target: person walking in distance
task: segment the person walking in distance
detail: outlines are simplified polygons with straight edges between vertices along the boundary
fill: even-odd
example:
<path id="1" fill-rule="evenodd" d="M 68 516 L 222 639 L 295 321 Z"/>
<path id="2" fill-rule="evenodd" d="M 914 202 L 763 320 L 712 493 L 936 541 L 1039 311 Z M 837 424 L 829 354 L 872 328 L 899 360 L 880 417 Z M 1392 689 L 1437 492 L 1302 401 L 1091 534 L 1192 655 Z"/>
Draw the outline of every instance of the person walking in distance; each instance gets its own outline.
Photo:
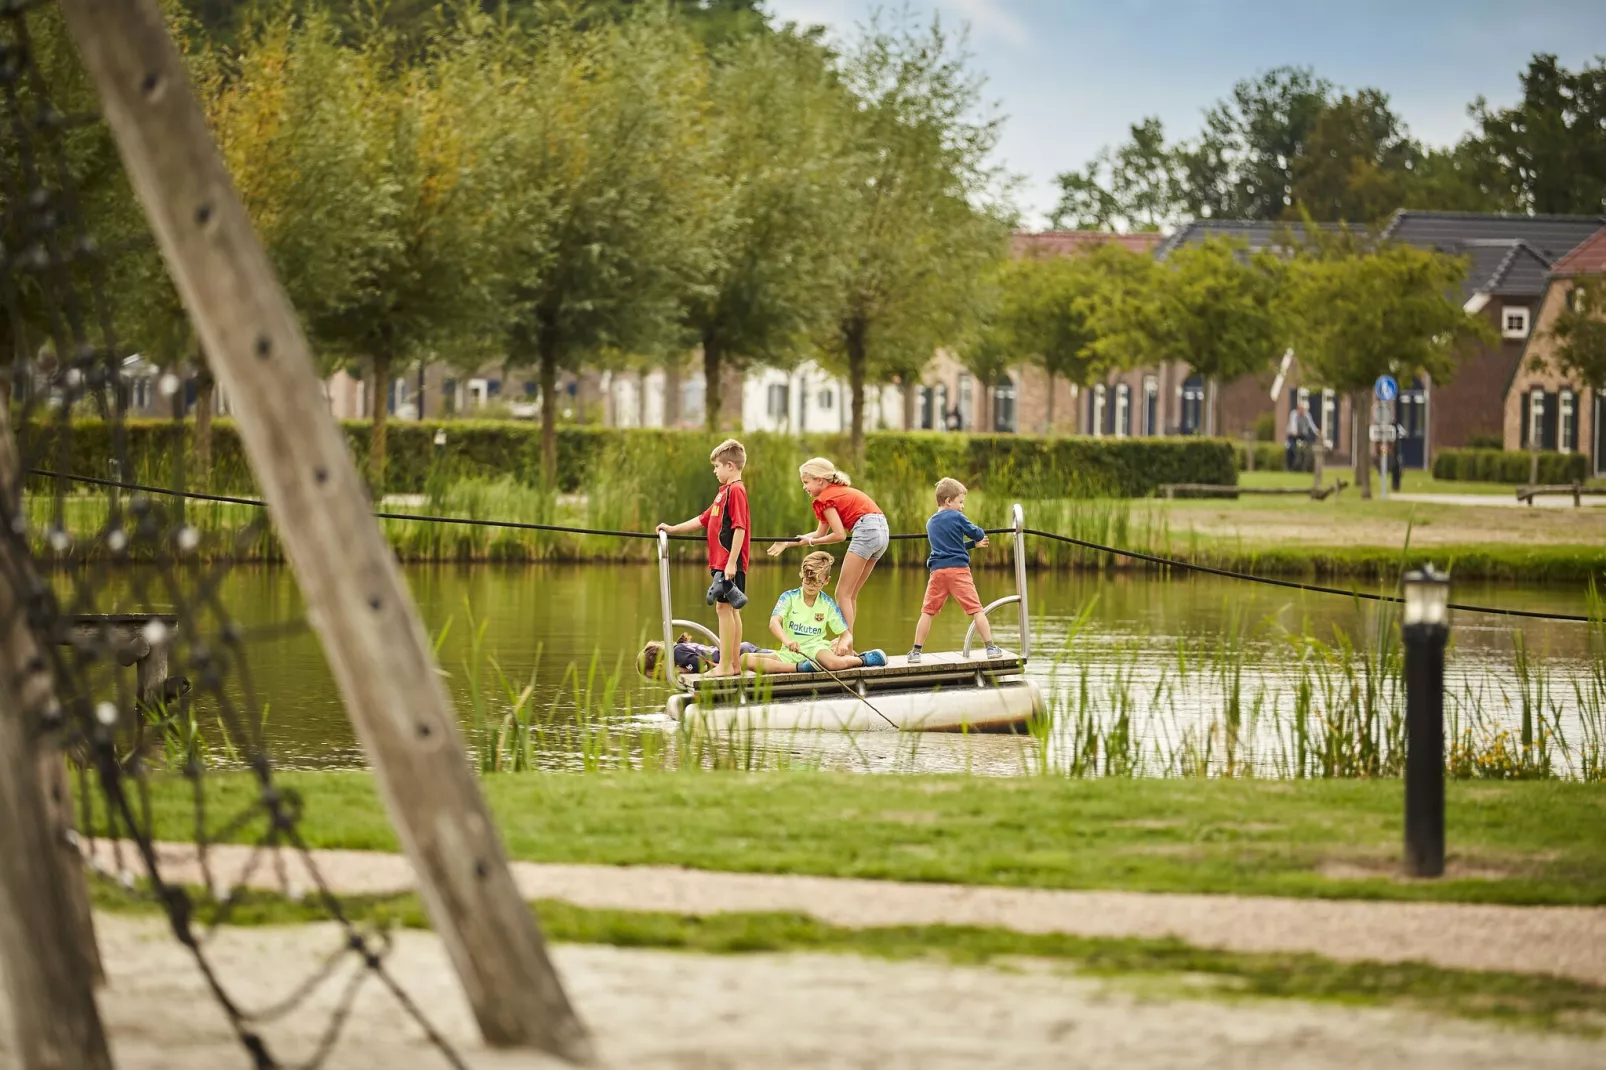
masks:
<path id="1" fill-rule="evenodd" d="M 1309 402 L 1301 399 L 1290 412 L 1286 430 L 1285 471 L 1294 471 L 1300 468 L 1298 454 L 1300 445 L 1313 443 L 1317 436 L 1317 430 L 1309 413 Z"/>

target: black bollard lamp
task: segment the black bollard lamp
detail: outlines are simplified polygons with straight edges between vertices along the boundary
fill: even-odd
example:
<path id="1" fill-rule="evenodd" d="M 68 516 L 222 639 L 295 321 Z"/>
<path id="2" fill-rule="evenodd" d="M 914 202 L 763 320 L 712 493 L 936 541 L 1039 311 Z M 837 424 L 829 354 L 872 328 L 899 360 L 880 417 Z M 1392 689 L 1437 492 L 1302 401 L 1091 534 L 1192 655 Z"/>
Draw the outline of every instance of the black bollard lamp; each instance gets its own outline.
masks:
<path id="1" fill-rule="evenodd" d="M 1444 870 L 1445 838 L 1444 684 L 1445 654 L 1449 631 L 1450 576 L 1430 566 L 1406 573 L 1402 578 L 1404 604 L 1401 631 L 1405 649 L 1406 745 L 1404 776 L 1405 814 L 1405 868 L 1410 877 L 1440 877 Z"/>

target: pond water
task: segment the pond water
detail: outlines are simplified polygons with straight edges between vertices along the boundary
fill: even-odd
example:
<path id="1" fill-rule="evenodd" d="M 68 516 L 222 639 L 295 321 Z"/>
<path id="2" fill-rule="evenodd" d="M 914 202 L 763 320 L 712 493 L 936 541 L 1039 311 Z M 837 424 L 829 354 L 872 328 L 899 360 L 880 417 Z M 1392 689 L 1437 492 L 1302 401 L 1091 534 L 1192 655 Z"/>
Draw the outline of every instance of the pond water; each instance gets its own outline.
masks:
<path id="1" fill-rule="evenodd" d="M 1201 762 L 1218 772 L 1225 760 L 1283 776 L 1305 768 L 1311 748 L 1366 750 L 1367 739 L 1388 741 L 1388 719 L 1404 707 L 1391 671 L 1365 652 L 1393 630 L 1392 617 L 1370 602 L 1211 578 L 1165 578 L 1044 571 L 1028 576 L 1034 633 L 1033 675 L 1050 699 L 1056 727 L 1044 740 L 863 734 L 859 738 L 764 741 L 772 750 L 846 768 L 1013 773 L 1076 762 L 1174 772 Z M 657 571 L 647 565 L 433 566 L 404 569 L 429 631 L 442 638 L 439 658 L 466 726 L 471 718 L 471 683 L 478 681 L 483 708 L 499 718 L 526 684 L 546 724 L 574 723 L 577 704 L 572 668 L 593 680 L 592 701 L 606 704 L 603 720 L 628 730 L 660 731 L 664 689 L 637 677 L 632 663 L 644 640 L 660 634 Z M 1592 657 L 1585 625 L 1460 613 L 1455 616 L 1449 674 L 1452 727 L 1486 741 L 1503 726 L 1520 735 L 1524 707 L 1565 744 L 1559 765 L 1576 764 L 1578 750 L 1599 746 L 1598 656 Z M 303 768 L 360 765 L 362 758 L 315 637 L 304 627 L 303 601 L 288 568 L 237 567 L 222 580 L 221 602 L 252 634 L 246 657 L 259 701 L 268 705 L 265 735 L 279 765 Z M 902 653 L 910 644 L 926 576 L 922 570 L 885 568 L 874 574 L 859 603 L 858 645 Z M 1569 613 L 1586 612 L 1583 589 L 1461 584 L 1453 592 L 1459 602 Z M 748 638 L 764 643 L 771 600 L 797 580 L 793 567 L 756 568 L 744 617 Z M 687 566 L 672 573 L 676 614 L 713 624 L 704 571 Z M 952 606 L 938 620 L 927 649 L 958 649 L 967 621 Z M 539 764 L 563 767 L 583 761 L 573 734 L 545 738 Z M 134 576 L 115 573 L 99 611 L 128 611 Z M 1014 592 L 1011 571 L 977 572 L 984 601 Z M 1013 649 L 1018 638 L 1012 605 L 994 620 L 1000 643 Z"/>

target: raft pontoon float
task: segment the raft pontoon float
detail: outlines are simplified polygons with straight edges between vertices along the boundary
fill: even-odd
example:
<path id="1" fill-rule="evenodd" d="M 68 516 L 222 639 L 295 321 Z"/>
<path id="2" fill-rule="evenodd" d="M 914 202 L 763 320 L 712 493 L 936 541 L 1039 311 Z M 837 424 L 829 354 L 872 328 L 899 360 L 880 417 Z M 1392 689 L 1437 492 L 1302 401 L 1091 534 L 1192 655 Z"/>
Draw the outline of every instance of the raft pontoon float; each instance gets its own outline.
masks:
<path id="1" fill-rule="evenodd" d="M 673 673 L 675 693 L 667 701 L 664 712 L 675 721 L 691 720 L 716 729 L 786 729 L 836 731 L 1024 731 L 1029 720 L 1042 712 L 1042 699 L 1036 684 L 1024 676 L 1031 645 L 1030 622 L 1027 598 L 1023 508 L 1017 503 L 1012 507 L 1013 557 L 1016 591 L 983 607 L 988 614 L 1013 602 L 1017 606 L 1021 649 L 993 658 L 971 656 L 976 626 L 972 623 L 959 652 L 926 651 L 919 663 L 909 665 L 907 655 L 890 655 L 886 666 L 826 672 L 759 675 L 749 671 L 736 678 Z M 667 535 L 657 537 L 665 663 L 678 628 L 696 632 L 717 646 L 718 634 L 698 622 L 673 616 Z"/>

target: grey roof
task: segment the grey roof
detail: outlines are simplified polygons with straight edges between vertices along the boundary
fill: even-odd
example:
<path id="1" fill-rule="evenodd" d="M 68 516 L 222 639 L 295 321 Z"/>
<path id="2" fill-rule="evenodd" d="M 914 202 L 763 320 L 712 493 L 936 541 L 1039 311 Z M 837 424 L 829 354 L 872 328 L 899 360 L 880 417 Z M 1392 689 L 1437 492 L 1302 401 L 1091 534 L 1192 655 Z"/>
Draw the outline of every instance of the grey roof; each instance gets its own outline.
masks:
<path id="1" fill-rule="evenodd" d="M 1284 244 L 1291 235 L 1296 242 L 1301 236 L 1301 224 L 1278 221 L 1212 219 L 1200 219 L 1184 224 L 1162 242 L 1155 250 L 1156 259 L 1165 260 L 1173 250 L 1185 245 L 1201 242 L 1211 237 L 1221 236 L 1244 241 L 1251 252 Z M 1319 225 L 1323 230 L 1336 231 L 1341 224 L 1325 223 Z"/>
<path id="2" fill-rule="evenodd" d="M 1469 297 L 1475 293 L 1538 296 L 1543 294 L 1552 261 L 1522 240 L 1479 240 L 1463 242 L 1457 254 L 1469 258 L 1470 263 L 1463 287 L 1463 297 Z"/>
<path id="3" fill-rule="evenodd" d="M 1478 293 L 1542 295 L 1550 266 L 1606 225 L 1606 216 L 1488 214 L 1399 210 L 1381 231 L 1381 237 L 1468 258 L 1471 262 L 1463 287 L 1464 299 Z M 1204 219 L 1184 224 L 1156 249 L 1155 257 L 1163 260 L 1177 248 L 1218 235 L 1244 240 L 1252 252 L 1279 245 L 1291 234 L 1298 239 L 1300 224 L 1268 221 Z M 1336 232 L 1343 224 L 1323 223 L 1321 229 Z"/>
<path id="4" fill-rule="evenodd" d="M 1606 215 L 1535 215 L 1489 214 L 1402 210 L 1395 213 L 1382 232 L 1384 238 L 1454 253 L 1463 253 L 1462 247 L 1473 241 L 1522 241 L 1551 264 L 1576 247 L 1606 224 Z"/>

